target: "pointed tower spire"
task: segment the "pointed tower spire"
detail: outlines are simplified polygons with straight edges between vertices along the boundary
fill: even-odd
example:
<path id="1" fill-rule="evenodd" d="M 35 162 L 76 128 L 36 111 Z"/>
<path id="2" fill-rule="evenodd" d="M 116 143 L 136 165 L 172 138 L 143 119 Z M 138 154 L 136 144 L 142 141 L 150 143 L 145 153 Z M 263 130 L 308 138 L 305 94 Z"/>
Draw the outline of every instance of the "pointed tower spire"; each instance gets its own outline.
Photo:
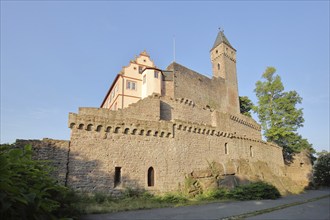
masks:
<path id="1" fill-rule="evenodd" d="M 213 46 L 211 50 L 212 50 L 216 47 L 222 43 L 224 43 L 233 49 L 234 49 L 233 47 L 228 40 L 224 34 L 224 30 L 220 28 L 219 27 L 219 32 Z"/>
<path id="2" fill-rule="evenodd" d="M 232 46 L 224 34 L 224 31 L 220 29 L 216 39 L 214 43 L 213 47 L 210 52 L 213 73 L 213 77 L 221 80 L 222 82 L 220 86 L 224 87 L 226 94 L 222 98 L 224 105 L 223 110 L 227 112 L 240 113 L 238 94 L 238 89 L 236 67 L 236 50 Z"/>

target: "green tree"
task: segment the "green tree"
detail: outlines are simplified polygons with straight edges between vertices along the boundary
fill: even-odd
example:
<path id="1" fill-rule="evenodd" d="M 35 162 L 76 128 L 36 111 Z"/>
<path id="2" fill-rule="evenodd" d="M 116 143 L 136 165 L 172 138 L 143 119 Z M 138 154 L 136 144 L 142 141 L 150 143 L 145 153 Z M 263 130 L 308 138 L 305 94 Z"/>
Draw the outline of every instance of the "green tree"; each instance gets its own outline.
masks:
<path id="1" fill-rule="evenodd" d="M 318 157 L 314 166 L 314 170 L 313 179 L 316 186 L 330 186 L 330 153 L 328 152 L 321 152 Z"/>
<path id="2" fill-rule="evenodd" d="M 253 106 L 253 104 L 251 100 L 246 96 L 239 96 L 240 109 L 240 113 L 249 117 L 252 117 L 250 112 Z"/>
<path id="3" fill-rule="evenodd" d="M 313 152 L 312 145 L 307 140 L 302 138 L 302 136 L 297 133 L 297 129 L 303 126 L 304 119 L 302 109 L 296 106 L 301 103 L 302 99 L 296 91 L 285 92 L 280 76 L 275 74 L 276 70 L 274 67 L 268 67 L 262 75 L 263 81 L 257 81 L 255 91 L 258 100 L 258 104 L 252 108 L 258 115 L 266 140 L 277 144 L 283 148 L 284 158 L 290 160 L 293 153 L 303 151 L 301 150 L 306 149 Z"/>

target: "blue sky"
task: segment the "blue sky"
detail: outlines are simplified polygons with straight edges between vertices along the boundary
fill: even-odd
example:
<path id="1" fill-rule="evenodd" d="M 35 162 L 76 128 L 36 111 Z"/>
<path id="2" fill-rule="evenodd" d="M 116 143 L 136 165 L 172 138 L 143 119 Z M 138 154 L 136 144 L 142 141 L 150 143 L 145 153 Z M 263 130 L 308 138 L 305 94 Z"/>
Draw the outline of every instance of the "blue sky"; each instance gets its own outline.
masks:
<path id="1" fill-rule="evenodd" d="M 329 1 L 218 1 L 165 1 L 161 2 L 141 1 L 44 1 L 1 1 L 1 143 L 11 143 L 18 139 L 39 139 L 45 137 L 57 139 L 69 139 L 70 133 L 67 123 L 69 112 L 77 112 L 79 107 L 99 107 L 116 74 L 132 59 L 143 50 L 147 50 L 158 67 L 165 68 L 173 61 L 173 36 L 176 43 L 176 62 L 206 75 L 212 75 L 209 53 L 217 34 L 219 26 L 223 28 L 228 39 L 237 50 L 237 68 L 240 95 L 249 97 L 256 104 L 256 98 L 253 92 L 256 81 L 260 79 L 267 66 L 274 66 L 281 77 L 286 90 L 296 90 L 303 99 L 305 123 L 299 132 L 312 143 L 316 151 L 329 150 Z"/>

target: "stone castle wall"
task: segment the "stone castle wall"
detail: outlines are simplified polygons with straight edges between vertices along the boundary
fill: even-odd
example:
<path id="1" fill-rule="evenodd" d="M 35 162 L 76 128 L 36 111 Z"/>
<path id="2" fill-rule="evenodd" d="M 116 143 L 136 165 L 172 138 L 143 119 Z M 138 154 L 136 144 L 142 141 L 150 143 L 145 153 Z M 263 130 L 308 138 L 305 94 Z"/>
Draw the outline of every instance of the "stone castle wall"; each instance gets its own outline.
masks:
<path id="1" fill-rule="evenodd" d="M 46 139 L 39 141 L 17 141 L 17 145 L 31 144 L 36 152 L 37 158 L 51 160 L 58 171 L 55 175 L 61 182 L 76 190 L 88 192 L 98 191 L 110 193 L 116 193 L 125 187 L 142 188 L 158 193 L 178 190 L 183 188 L 185 184 L 185 176 L 203 171 L 213 162 L 221 165 L 221 176 L 235 175 L 250 180 L 262 180 L 276 185 L 282 193 L 293 190 L 288 188 L 296 182 L 302 183 L 306 178 L 301 174 L 308 169 L 300 169 L 301 164 L 292 164 L 290 169 L 285 166 L 282 155 L 282 149 L 275 145 L 262 141 L 260 137 L 260 126 L 250 119 L 242 115 L 233 115 L 197 105 L 190 99 L 174 99 L 154 95 L 136 103 L 125 109 L 116 111 L 94 108 L 79 108 L 78 114 L 70 113 L 68 125 L 71 129 L 71 142 Z M 154 170 L 154 186 L 148 186 L 148 170 L 151 166 Z M 120 184 L 115 184 L 115 172 L 120 167 Z M 287 174 L 293 172 L 298 173 L 292 181 Z"/>
<path id="2" fill-rule="evenodd" d="M 130 132 L 110 132 L 105 135 L 105 131 L 100 132 L 93 130 L 89 131 L 84 129 L 73 128 L 72 131 L 69 176 L 68 184 L 73 188 L 84 191 L 88 191 L 99 190 L 108 192 L 114 190 L 114 175 L 116 167 L 121 167 L 122 179 L 122 184 L 116 189 L 125 187 L 144 188 L 154 191 L 163 192 L 176 190 L 184 185 L 184 177 L 195 170 L 201 170 L 208 166 L 208 162 L 215 161 L 222 164 L 225 168 L 228 166 L 235 166 L 235 173 L 237 173 L 240 165 L 239 160 L 244 159 L 251 161 L 262 161 L 271 165 L 273 173 L 279 176 L 283 175 L 282 170 L 284 166 L 282 155 L 282 150 L 278 147 L 253 140 L 246 140 L 235 137 L 228 133 L 221 131 L 216 131 L 213 127 L 174 122 L 162 122 L 168 125 L 166 126 L 174 132 L 169 135 L 159 135 L 161 131 L 141 134 L 138 130 L 137 133 Z M 147 187 L 147 171 L 149 167 L 153 167 L 155 171 L 155 187 Z M 244 168 L 239 171 L 244 173 Z M 228 149 L 225 153 L 225 145 Z"/>
<path id="3" fill-rule="evenodd" d="M 230 125 L 221 127 L 219 121 L 213 122 L 212 110 L 195 105 L 190 99 L 170 99 L 157 96 L 153 96 L 136 103 L 135 107 L 139 109 L 139 105 L 146 106 L 150 109 L 160 109 L 160 120 L 156 121 L 151 118 L 147 120 L 139 120 L 127 117 L 117 120 L 116 114 L 122 115 L 121 111 L 101 113 L 96 109 L 80 109 L 79 114 L 70 114 L 69 123 L 71 130 L 70 160 L 68 185 L 78 190 L 85 191 L 101 191 L 112 192 L 126 187 L 141 188 L 158 192 L 172 191 L 182 188 L 187 174 L 205 169 L 212 161 L 223 165 L 224 175 L 231 174 L 242 175 L 267 181 L 271 181 L 269 176 L 281 178 L 285 176 L 284 172 L 285 168 L 281 148 L 275 145 L 263 142 L 260 138 L 247 137 L 243 134 L 246 128 L 257 131 L 261 128 L 252 120 L 227 114 L 220 115 Z M 147 171 L 151 166 L 155 171 L 155 186 L 147 187 Z M 120 185 L 115 188 L 115 171 L 116 167 L 121 169 L 122 180 Z M 231 126 L 238 131 L 233 133 L 229 128 Z M 110 116 L 114 120 L 108 120 Z"/>
<path id="4" fill-rule="evenodd" d="M 172 70 L 174 73 L 174 97 L 179 98 L 184 97 L 188 99 L 193 100 L 197 103 L 202 106 L 208 106 L 215 109 L 226 112 L 227 100 L 227 86 L 225 80 L 221 78 L 213 78 L 211 79 L 189 69 L 175 63 L 172 63 L 168 68 L 168 70 Z"/>
<path id="5" fill-rule="evenodd" d="M 55 168 L 52 174 L 61 184 L 66 185 L 67 183 L 69 156 L 70 146 L 69 141 L 59 140 L 45 138 L 42 140 L 16 140 L 15 145 L 17 147 L 22 148 L 26 145 L 31 145 L 34 152 L 32 158 L 40 160 L 48 161 L 50 166 Z"/>

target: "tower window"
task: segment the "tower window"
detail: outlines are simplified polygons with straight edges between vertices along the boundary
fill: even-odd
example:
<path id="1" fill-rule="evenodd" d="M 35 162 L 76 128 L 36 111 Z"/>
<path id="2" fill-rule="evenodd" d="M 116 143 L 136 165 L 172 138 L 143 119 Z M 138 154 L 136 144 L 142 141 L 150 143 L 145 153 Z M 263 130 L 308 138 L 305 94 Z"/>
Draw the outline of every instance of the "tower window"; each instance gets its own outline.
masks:
<path id="1" fill-rule="evenodd" d="M 153 167 L 149 167 L 148 172 L 148 186 L 154 186 L 154 171 Z"/>
<path id="2" fill-rule="evenodd" d="M 114 182 L 114 187 L 118 187 L 116 186 L 120 185 L 121 181 L 121 167 L 115 167 L 115 171 Z"/>
<path id="3" fill-rule="evenodd" d="M 158 78 L 158 76 L 159 72 L 157 71 L 155 71 L 154 74 L 154 78 Z"/>
<path id="4" fill-rule="evenodd" d="M 216 54 L 218 54 L 218 50 L 216 50 Z"/>
<path id="5" fill-rule="evenodd" d="M 139 73 L 142 73 L 143 71 L 143 70 L 142 66 L 139 66 Z"/>
<path id="6" fill-rule="evenodd" d="M 220 70 L 220 63 L 218 63 L 217 66 L 218 70 Z"/>

